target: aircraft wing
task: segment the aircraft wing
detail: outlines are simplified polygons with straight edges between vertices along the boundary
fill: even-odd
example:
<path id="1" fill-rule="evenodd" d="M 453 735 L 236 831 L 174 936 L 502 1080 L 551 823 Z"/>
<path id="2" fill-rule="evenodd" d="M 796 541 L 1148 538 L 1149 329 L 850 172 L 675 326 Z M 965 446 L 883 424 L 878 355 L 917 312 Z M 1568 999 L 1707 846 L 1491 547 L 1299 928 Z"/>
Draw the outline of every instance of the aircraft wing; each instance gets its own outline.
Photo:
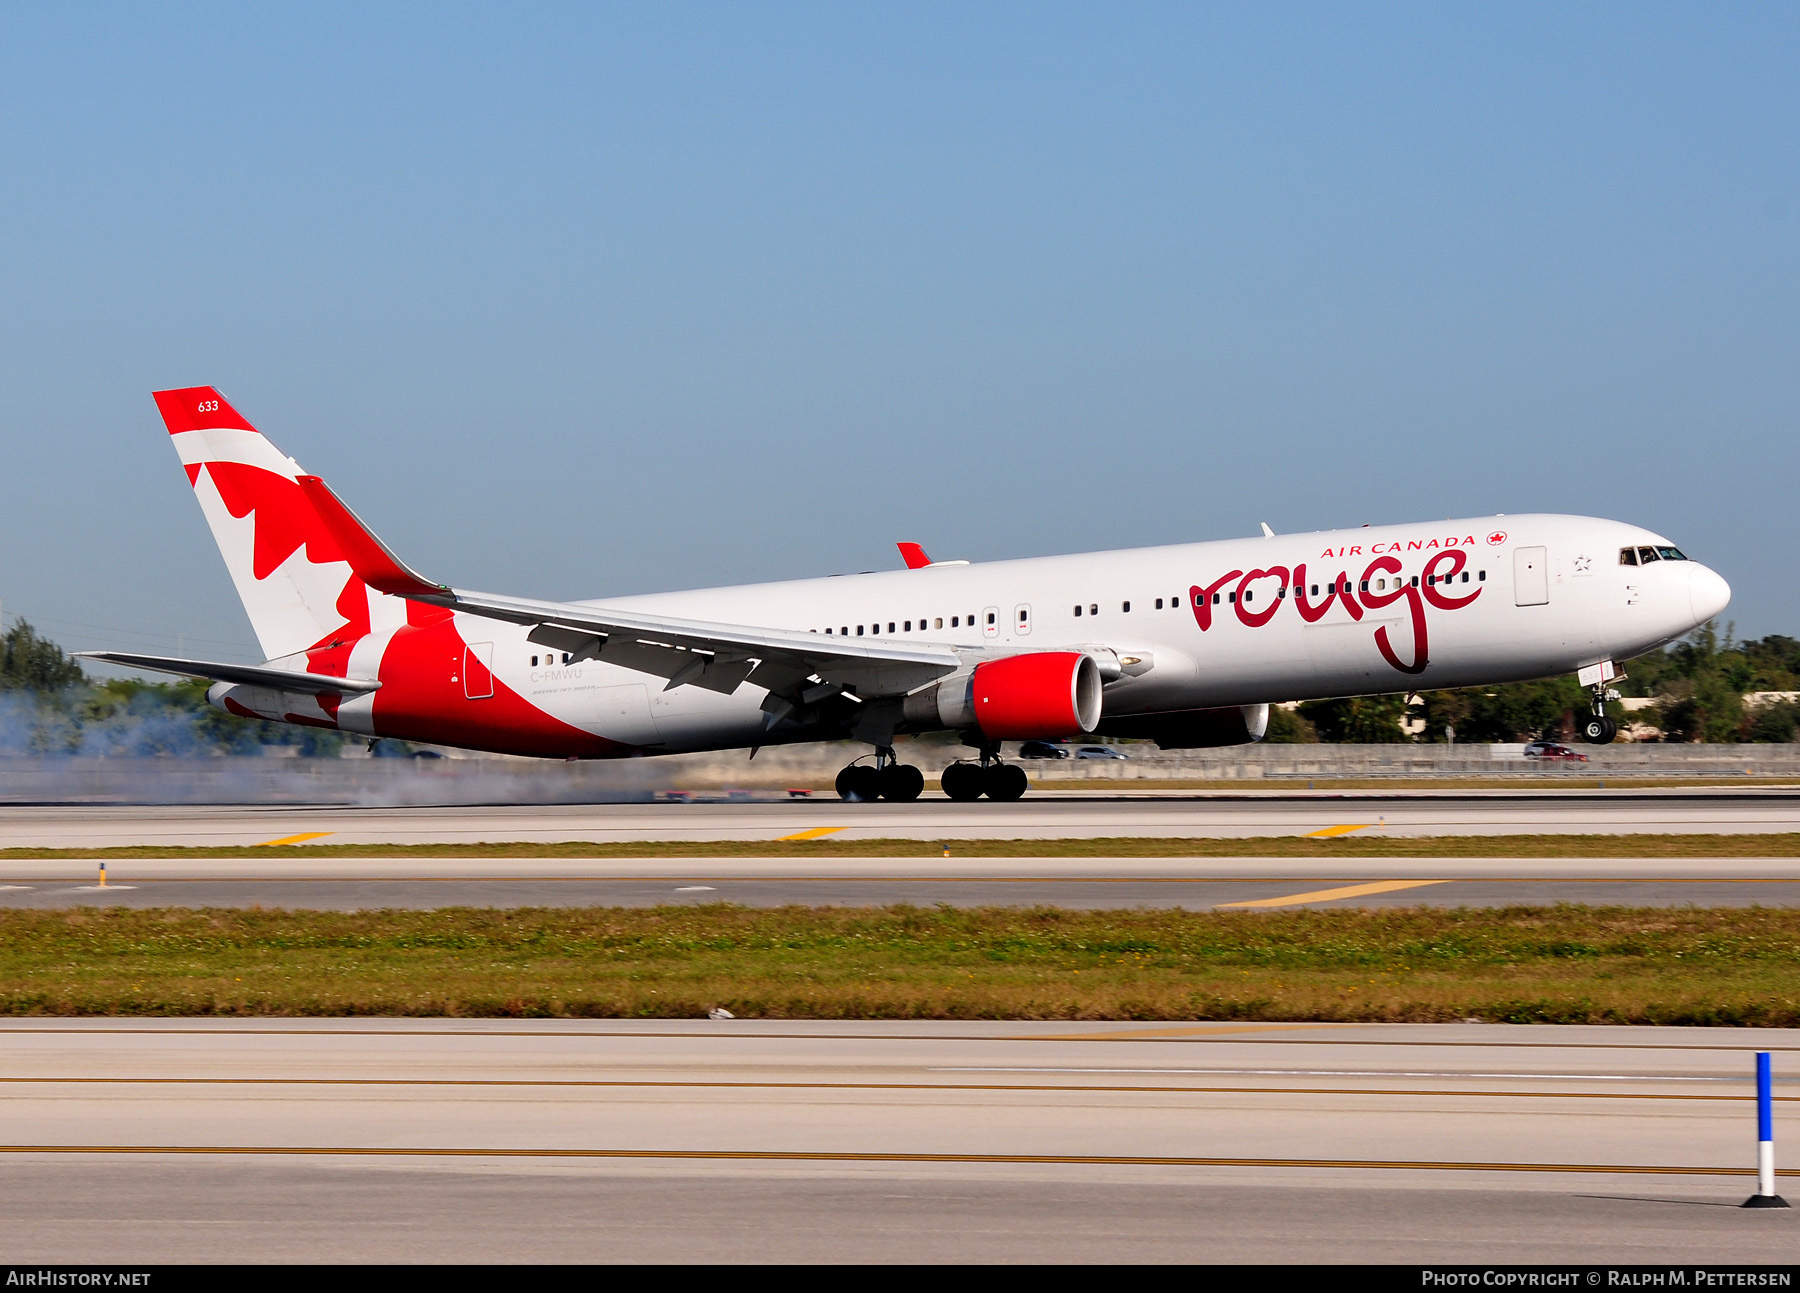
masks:
<path id="1" fill-rule="evenodd" d="M 379 681 L 345 678 L 266 666 L 249 666 L 178 658 L 105 651 L 73 653 L 79 658 L 90 659 L 131 668 L 140 668 L 216 681 L 262 686 L 304 694 L 361 694 L 378 690 L 382 685 Z"/>
<path id="2" fill-rule="evenodd" d="M 874 638 L 855 639 L 804 632 L 687 620 L 586 604 L 539 601 L 456 589 L 424 579 L 398 558 L 316 477 L 300 476 L 299 483 L 360 578 L 378 591 L 467 613 L 531 627 L 529 641 L 571 654 L 571 662 L 592 658 L 664 678 L 668 688 L 690 684 L 729 695 L 747 681 L 772 693 L 764 709 L 775 716 L 845 690 L 863 699 L 906 694 L 964 666 L 963 656 L 952 646 Z"/>

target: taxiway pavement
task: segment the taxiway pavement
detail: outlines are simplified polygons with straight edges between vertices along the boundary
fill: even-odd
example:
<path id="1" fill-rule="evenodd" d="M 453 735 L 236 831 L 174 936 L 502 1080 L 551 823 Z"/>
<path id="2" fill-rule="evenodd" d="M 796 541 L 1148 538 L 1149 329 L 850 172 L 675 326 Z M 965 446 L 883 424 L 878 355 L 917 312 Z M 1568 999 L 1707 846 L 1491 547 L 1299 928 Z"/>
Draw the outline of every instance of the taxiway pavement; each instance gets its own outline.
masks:
<path id="1" fill-rule="evenodd" d="M 1778 1145 L 1792 1143 L 1800 1031 L 1557 1027 L 1215 1024 L 173 1019 L 7 1021 L 0 1025 L 0 1210 L 10 1261 L 37 1263 L 237 1261 L 633 1261 L 1788 1262 L 1800 1243 L 1800 1212 L 1740 1210 L 1754 1161 L 1753 1051 L 1775 1052 Z"/>
<path id="2" fill-rule="evenodd" d="M 728 902 L 757 907 L 788 905 L 1057 906 L 1076 908 L 1276 908 L 1300 906 L 1506 906 L 1563 902 L 1631 906 L 1800 906 L 1800 858 L 1582 858 L 1531 860 L 1496 858 L 1157 858 L 1083 857 L 596 858 L 362 857 L 322 854 L 315 856 L 112 859 L 102 885 L 97 863 L 82 859 L 0 859 L 0 908 L 223 906 L 329 910 L 471 906 L 636 906 Z"/>

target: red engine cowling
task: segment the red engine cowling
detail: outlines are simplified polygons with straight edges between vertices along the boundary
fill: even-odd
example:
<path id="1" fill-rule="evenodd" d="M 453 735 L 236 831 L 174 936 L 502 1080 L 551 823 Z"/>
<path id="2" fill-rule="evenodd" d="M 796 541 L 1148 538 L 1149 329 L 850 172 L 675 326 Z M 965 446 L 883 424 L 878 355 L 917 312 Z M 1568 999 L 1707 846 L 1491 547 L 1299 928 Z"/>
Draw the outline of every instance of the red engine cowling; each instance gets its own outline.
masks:
<path id="1" fill-rule="evenodd" d="M 974 669 L 968 698 L 974 721 L 984 735 L 997 740 L 1051 739 L 1090 732 L 1099 724 L 1102 708 L 1102 679 L 1094 659 L 1081 652 L 1046 652 L 1019 655 L 985 663 Z"/>

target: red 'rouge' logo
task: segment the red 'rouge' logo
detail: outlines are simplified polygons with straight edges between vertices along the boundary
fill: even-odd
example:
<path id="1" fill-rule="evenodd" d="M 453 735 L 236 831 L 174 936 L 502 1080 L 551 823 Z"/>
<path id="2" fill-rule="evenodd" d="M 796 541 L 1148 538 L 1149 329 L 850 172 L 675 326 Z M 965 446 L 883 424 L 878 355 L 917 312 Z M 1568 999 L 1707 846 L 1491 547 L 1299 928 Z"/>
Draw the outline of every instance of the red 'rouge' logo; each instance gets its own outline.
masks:
<path id="1" fill-rule="evenodd" d="M 1237 582 L 1229 600 L 1236 617 L 1248 628 L 1259 628 L 1270 622 L 1283 605 L 1291 601 L 1304 622 L 1317 623 L 1336 600 L 1353 620 L 1361 620 L 1365 613 L 1404 599 L 1409 613 L 1413 659 L 1402 660 L 1385 624 L 1375 626 L 1374 641 L 1384 660 L 1395 670 L 1408 675 L 1422 674 L 1429 664 L 1426 605 L 1449 612 L 1470 605 L 1481 594 L 1478 586 L 1462 596 L 1444 591 L 1459 576 L 1466 582 L 1464 549 L 1457 547 L 1436 552 L 1426 563 L 1419 575 L 1406 579 L 1399 559 L 1386 555 L 1375 557 L 1357 582 L 1342 567 L 1327 584 L 1323 601 L 1311 601 L 1305 562 L 1288 569 L 1280 566 L 1250 571 L 1233 570 L 1208 586 L 1192 585 L 1189 598 L 1198 626 L 1203 633 L 1213 626 L 1212 608 L 1228 584 Z M 1277 583 L 1275 595 L 1265 606 L 1252 611 L 1253 583 L 1266 580 Z M 1498 531 L 1488 542 L 1503 542 L 1506 536 Z"/>
<path id="2" fill-rule="evenodd" d="M 1506 532 L 1497 530 L 1488 535 L 1486 541 L 1491 546 L 1499 546 L 1505 543 L 1508 536 Z"/>

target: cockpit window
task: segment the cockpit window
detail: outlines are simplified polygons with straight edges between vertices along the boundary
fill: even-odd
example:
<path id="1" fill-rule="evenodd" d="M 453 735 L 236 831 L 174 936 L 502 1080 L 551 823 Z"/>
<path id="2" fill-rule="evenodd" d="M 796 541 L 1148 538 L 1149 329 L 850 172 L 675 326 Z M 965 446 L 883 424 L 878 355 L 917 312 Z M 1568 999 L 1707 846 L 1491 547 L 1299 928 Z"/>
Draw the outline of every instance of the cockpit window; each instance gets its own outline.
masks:
<path id="1" fill-rule="evenodd" d="M 1647 565 L 1660 559 L 1656 548 L 1647 546 L 1638 547 L 1638 552 L 1641 564 Z"/>
<path id="2" fill-rule="evenodd" d="M 1679 549 L 1667 546 L 1658 546 L 1656 551 L 1662 560 L 1680 561 L 1689 560 Z"/>
<path id="3" fill-rule="evenodd" d="M 1626 547 L 1621 549 L 1619 557 L 1619 563 L 1624 566 L 1638 566 L 1638 561 L 1635 547 Z"/>

